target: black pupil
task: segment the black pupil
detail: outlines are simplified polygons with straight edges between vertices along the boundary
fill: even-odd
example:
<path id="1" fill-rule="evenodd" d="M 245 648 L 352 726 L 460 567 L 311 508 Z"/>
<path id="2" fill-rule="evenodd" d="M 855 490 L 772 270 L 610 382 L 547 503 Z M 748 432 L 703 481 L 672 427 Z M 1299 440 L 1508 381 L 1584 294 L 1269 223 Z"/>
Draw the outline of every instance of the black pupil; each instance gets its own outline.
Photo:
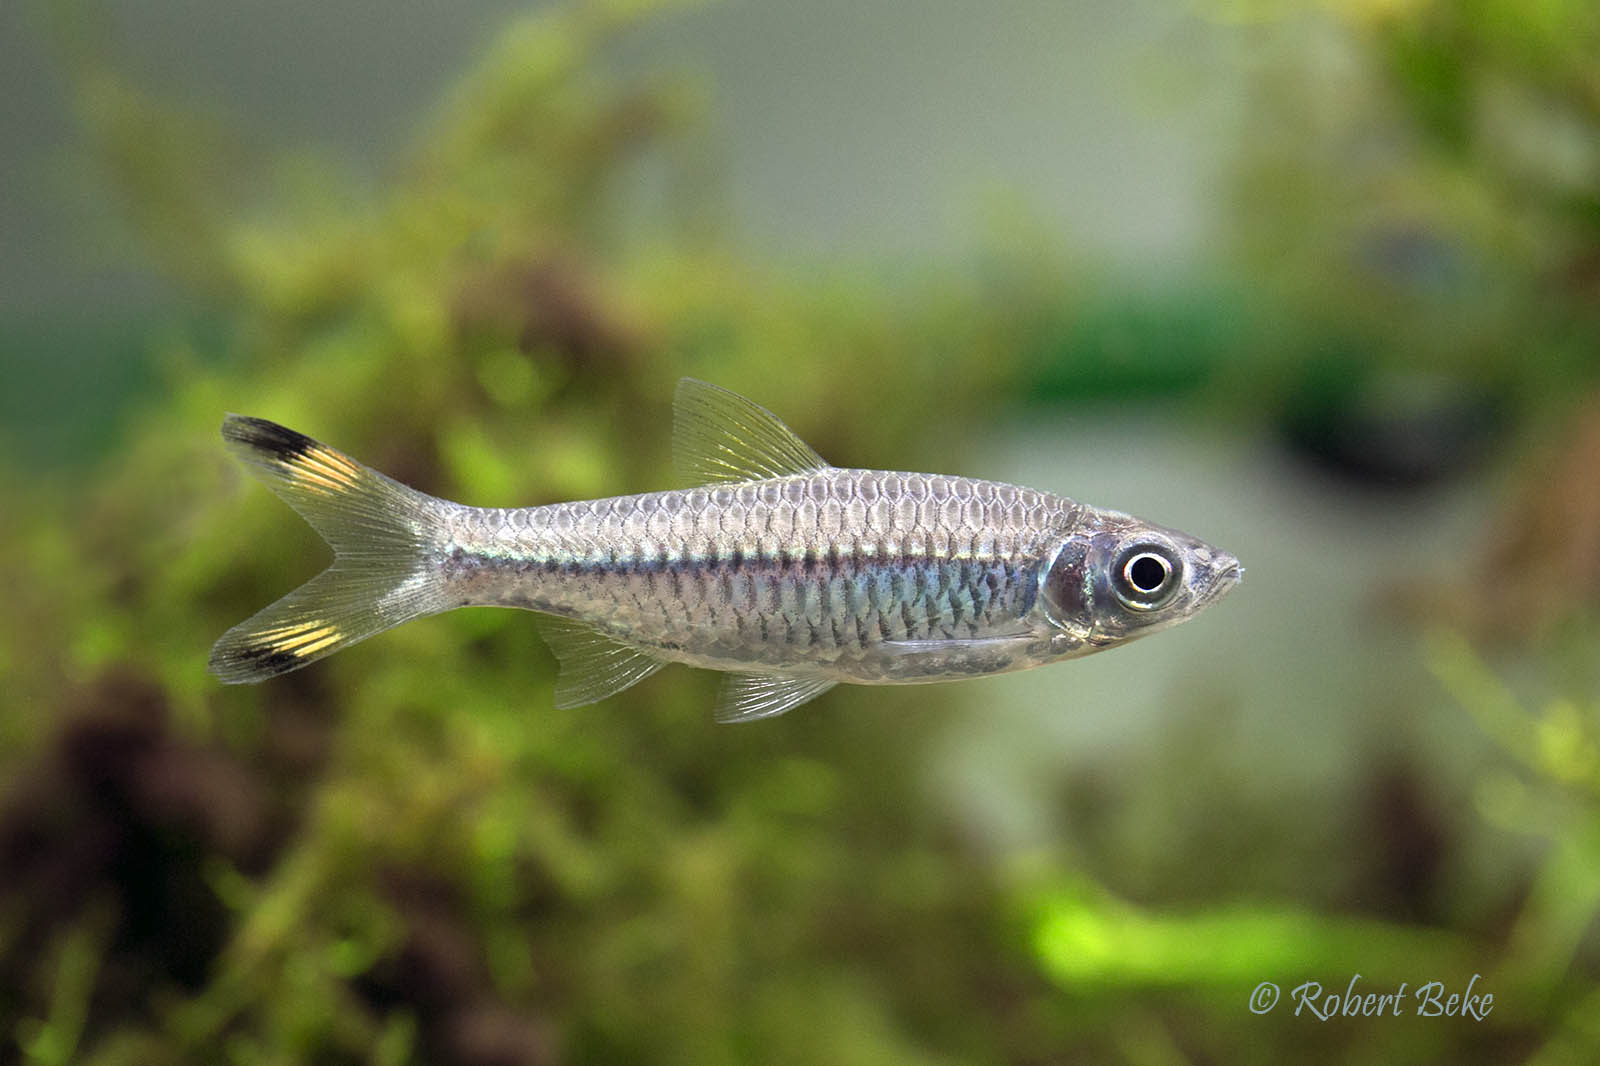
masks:
<path id="1" fill-rule="evenodd" d="M 1144 556 L 1133 561 L 1129 568 L 1129 579 L 1139 591 L 1147 593 L 1157 591 L 1167 578 L 1167 569 L 1156 557 Z"/>

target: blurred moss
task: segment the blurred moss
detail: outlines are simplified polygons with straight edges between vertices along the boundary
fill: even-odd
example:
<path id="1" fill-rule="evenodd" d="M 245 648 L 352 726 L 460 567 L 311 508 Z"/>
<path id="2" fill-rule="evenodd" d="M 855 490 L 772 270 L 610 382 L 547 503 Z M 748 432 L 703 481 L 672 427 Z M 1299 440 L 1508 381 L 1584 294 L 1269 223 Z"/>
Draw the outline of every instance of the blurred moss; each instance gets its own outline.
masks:
<path id="1" fill-rule="evenodd" d="M 1542 841 L 1542 858 L 1532 886 L 1511 924 L 1507 949 L 1495 979 L 1522 987 L 1518 1011 L 1548 1010 L 1552 1018 L 1549 1041 L 1529 1061 L 1543 1063 L 1587 1061 L 1600 1045 L 1600 1032 L 1591 1023 L 1597 988 L 1591 975 L 1597 951 L 1593 930 L 1600 907 L 1600 754 L 1600 704 L 1552 694 L 1539 711 L 1531 711 L 1459 635 L 1441 630 L 1430 635 L 1427 658 L 1434 673 L 1516 768 L 1497 766 L 1483 773 L 1473 798 L 1481 816 L 1504 831 Z M 1592 632 L 1582 655 L 1592 648 Z"/>
<path id="2" fill-rule="evenodd" d="M 0 1001 L 0 1029 L 35 1061 L 743 1062 L 1005 1061 L 1005 1037 L 960 1024 L 960 1007 L 1006 954 L 930 967 L 947 942 L 986 943 L 981 877 L 918 816 L 892 720 L 848 708 L 756 732 L 710 728 L 705 679 L 667 677 L 596 708 L 552 710 L 550 658 L 515 614 L 479 611 L 404 628 L 320 671 L 263 689 L 220 689 L 203 673 L 206 648 L 220 630 L 315 570 L 324 548 L 222 457 L 215 430 L 222 411 L 243 409 L 307 428 L 422 489 L 490 505 L 601 495 L 668 484 L 669 394 L 678 375 L 692 372 L 778 403 L 802 430 L 843 458 L 928 433 L 932 411 L 966 417 L 1007 379 L 970 361 L 953 373 L 930 372 L 950 345 L 990 351 L 975 291 L 952 292 L 933 315 L 891 325 L 876 304 L 837 286 L 809 292 L 766 280 L 697 238 L 681 248 L 629 244 L 611 224 L 614 175 L 694 122 L 694 97 L 670 79 L 624 80 L 606 71 L 604 48 L 650 5 L 591 3 L 518 19 L 431 118 L 411 163 L 388 189 L 364 197 L 315 160 L 241 161 L 238 135 L 155 100 L 73 32 L 64 36 L 91 150 L 168 273 L 229 324 L 216 355 L 170 338 L 159 395 L 132 417 L 119 449 L 71 494 L 18 482 L 22 521 L 5 526 L 3 566 L 16 585 L 1 615 L 9 693 L 0 759 L 14 788 L 0 827 L 13 887 L 0 893 L 0 971 L 27 977 Z M 48 892 L 72 834 L 104 835 L 108 857 Z M 216 942 L 164 916 L 193 892 L 226 936 Z M 144 862 L 124 861 L 152 838 L 167 841 Z M 870 387 L 842 395 L 832 383 L 849 373 Z M 198 977 L 174 977 L 173 956 L 193 960 Z M 902 403 L 874 400 L 894 380 Z"/>
<path id="3" fill-rule="evenodd" d="M 1325 5 L 1284 5 L 1274 34 L 1282 58 L 1259 66 L 1235 173 L 1234 255 L 1275 297 L 1267 312 L 1281 324 L 1262 333 L 1264 343 L 1290 353 L 1319 348 L 1319 337 L 1362 339 L 1352 369 L 1375 363 L 1443 376 L 1500 397 L 1520 419 L 1535 420 L 1564 409 L 1564 400 L 1600 387 L 1600 315 L 1596 314 L 1594 265 L 1600 258 L 1600 57 L 1600 22 L 1593 4 L 1431 0 L 1384 3 L 1351 0 Z M 1253 385 L 1257 393 L 1284 380 L 1270 376 Z"/>

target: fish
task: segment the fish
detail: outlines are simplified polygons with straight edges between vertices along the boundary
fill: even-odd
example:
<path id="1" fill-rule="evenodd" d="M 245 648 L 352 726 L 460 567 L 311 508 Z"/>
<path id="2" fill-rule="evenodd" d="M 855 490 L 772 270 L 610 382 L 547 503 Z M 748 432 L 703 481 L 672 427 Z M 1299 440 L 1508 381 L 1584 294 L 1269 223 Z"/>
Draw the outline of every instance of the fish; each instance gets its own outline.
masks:
<path id="1" fill-rule="evenodd" d="M 1107 649 L 1176 625 L 1215 603 L 1242 580 L 1240 560 L 1185 533 L 1048 492 L 967 477 L 833 467 L 769 410 L 733 391 L 684 377 L 674 395 L 673 454 L 688 488 L 521 508 L 479 508 L 432 497 L 402 484 L 303 434 L 264 419 L 228 414 L 221 428 L 227 447 L 330 543 L 335 559 L 321 574 L 225 633 L 212 649 L 208 669 L 224 683 L 255 683 L 298 669 L 403 622 L 462 607 L 491 606 L 531 610 L 559 665 L 552 698 L 559 709 L 588 704 L 625 691 L 672 661 L 726 673 L 713 718 L 741 723 L 781 715 L 844 683 L 866 685 L 947 682 L 1039 666 Z"/>

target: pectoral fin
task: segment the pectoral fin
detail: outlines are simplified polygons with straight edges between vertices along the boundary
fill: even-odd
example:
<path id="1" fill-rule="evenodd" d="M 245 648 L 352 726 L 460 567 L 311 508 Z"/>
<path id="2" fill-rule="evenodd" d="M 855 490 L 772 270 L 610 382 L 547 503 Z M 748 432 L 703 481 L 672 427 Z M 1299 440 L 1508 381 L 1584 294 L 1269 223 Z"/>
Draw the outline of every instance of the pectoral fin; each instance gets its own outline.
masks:
<path id="1" fill-rule="evenodd" d="M 946 677 L 956 677 L 992 673 L 1012 668 L 1037 638 L 1030 634 L 971 638 L 888 641 L 880 645 L 884 651 L 920 660 L 918 670 L 931 675 L 936 674 Z"/>
<path id="2" fill-rule="evenodd" d="M 1031 634 L 988 637 L 891 641 L 886 641 L 881 644 L 884 649 L 908 655 L 1004 652 L 1023 649 L 1036 638 Z"/>
<path id="3" fill-rule="evenodd" d="M 838 683 L 833 680 L 753 674 L 730 674 L 725 681 L 714 717 L 718 723 L 738 723 L 779 716 L 826 692 Z"/>
<path id="4" fill-rule="evenodd" d="M 566 709 L 598 701 L 623 691 L 659 670 L 665 663 L 642 649 L 616 640 L 591 626 L 554 615 L 540 615 L 539 620 L 541 634 L 558 660 L 560 667 L 554 690 L 554 706 Z"/>

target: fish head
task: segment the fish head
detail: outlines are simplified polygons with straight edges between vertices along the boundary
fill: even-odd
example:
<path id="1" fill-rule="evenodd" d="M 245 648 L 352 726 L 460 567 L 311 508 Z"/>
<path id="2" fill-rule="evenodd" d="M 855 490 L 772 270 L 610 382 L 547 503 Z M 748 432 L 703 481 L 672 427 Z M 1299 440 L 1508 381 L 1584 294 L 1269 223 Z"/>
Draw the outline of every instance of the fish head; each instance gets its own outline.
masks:
<path id="1" fill-rule="evenodd" d="M 1243 569 L 1236 557 L 1182 532 L 1157 526 L 1125 514 L 1090 508 L 1066 536 L 1041 573 L 1040 597 L 1045 617 L 1087 651 L 1123 642 L 1181 623 L 1221 598 L 1242 580 Z"/>

